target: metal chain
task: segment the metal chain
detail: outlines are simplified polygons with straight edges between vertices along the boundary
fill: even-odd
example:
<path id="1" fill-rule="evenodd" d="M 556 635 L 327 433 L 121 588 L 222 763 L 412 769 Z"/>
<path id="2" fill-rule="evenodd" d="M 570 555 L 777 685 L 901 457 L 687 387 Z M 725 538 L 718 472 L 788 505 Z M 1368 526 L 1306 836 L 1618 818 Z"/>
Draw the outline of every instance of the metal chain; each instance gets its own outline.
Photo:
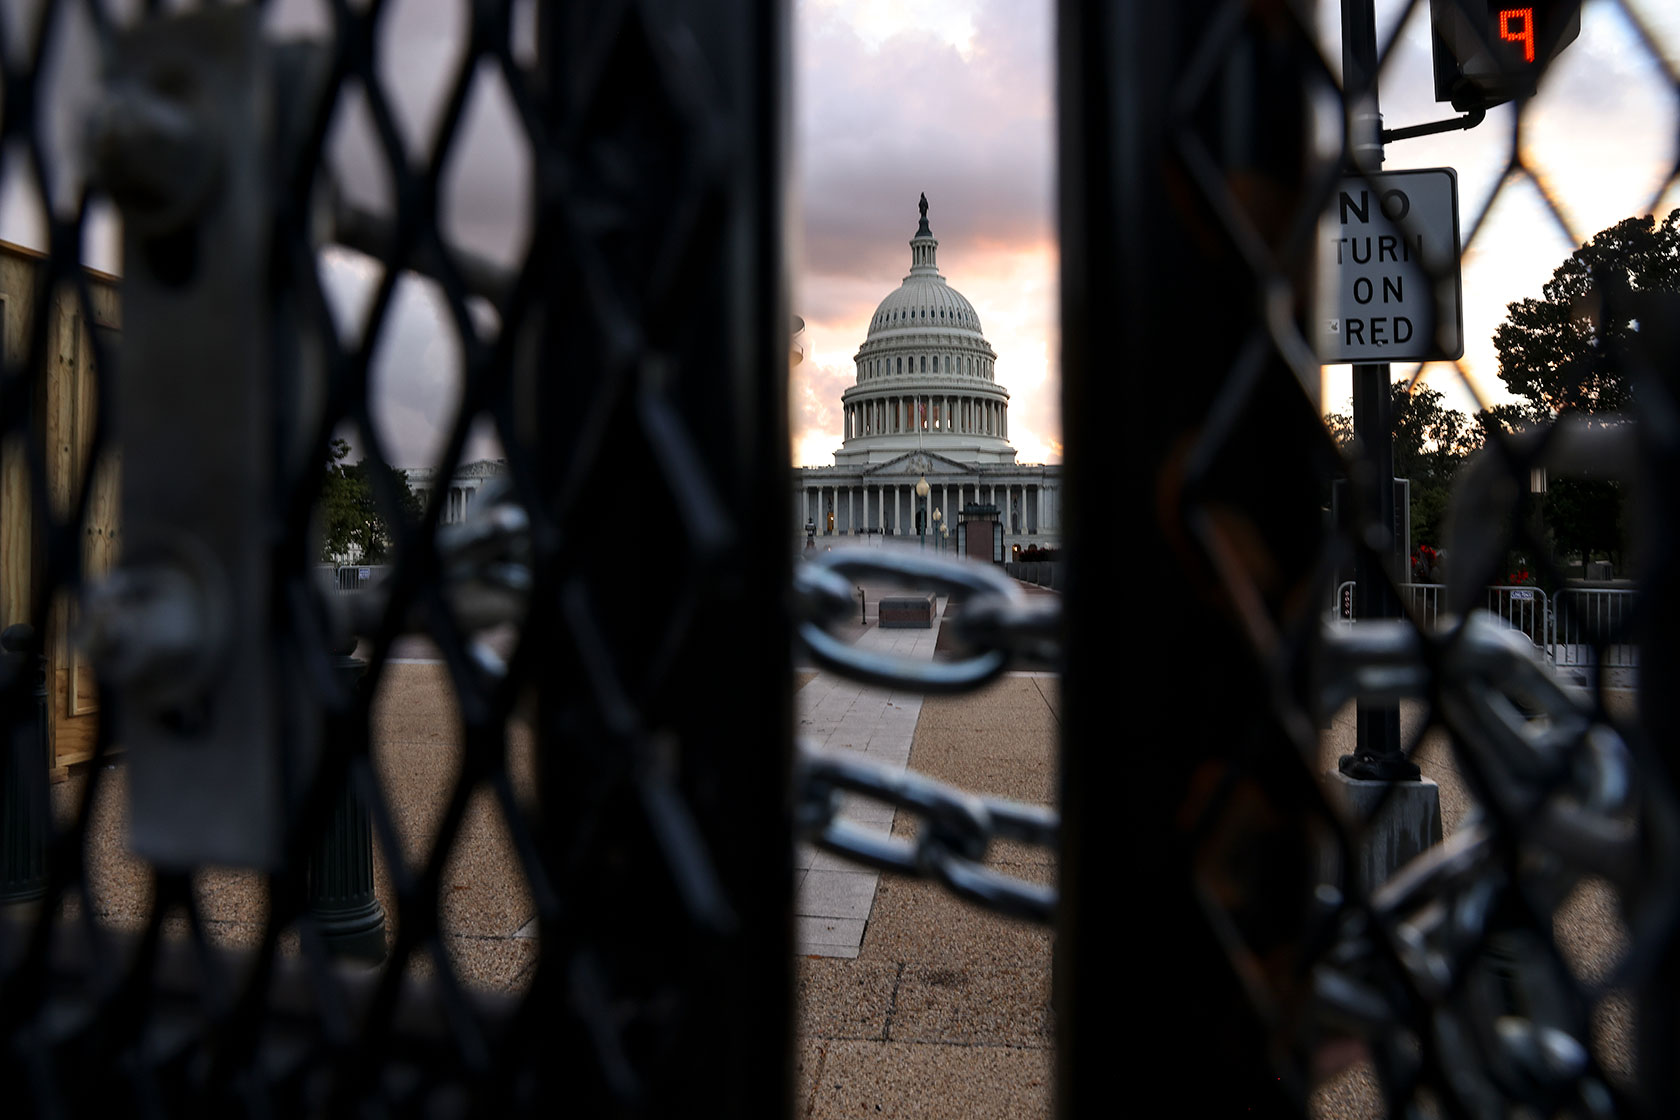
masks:
<path id="1" fill-rule="evenodd" d="M 798 636 L 819 665 L 850 679 L 881 687 L 947 694 L 978 689 L 997 677 L 1019 656 L 1053 661 L 1059 650 L 1060 598 L 1029 602 L 1016 582 L 993 566 L 908 551 L 840 549 L 800 564 L 793 578 Z M 1013 877 L 983 865 L 992 840 L 1004 838 L 1054 850 L 1059 830 L 1059 815 L 1046 807 L 975 795 L 919 774 L 802 746 L 796 773 L 796 826 L 801 838 L 833 853 L 881 870 L 933 879 L 958 896 L 1007 916 L 1048 923 L 1056 905 L 1055 887 Z M 851 616 L 855 583 L 876 580 L 963 596 L 952 630 L 966 651 L 954 660 L 929 662 L 860 649 L 827 632 L 826 625 Z M 912 813 L 920 823 L 914 840 L 899 838 L 839 818 L 840 793 L 852 792 Z"/>
<path id="2" fill-rule="evenodd" d="M 858 863 L 893 873 L 934 879 L 958 896 L 1005 915 L 1040 922 L 1050 922 L 1056 902 L 1055 887 L 1008 875 L 983 865 L 993 840 L 1002 838 L 1055 850 L 1059 831 L 1059 816 L 1044 806 L 978 796 L 920 774 L 802 745 L 797 759 L 795 821 L 799 839 Z M 896 837 L 840 818 L 841 793 L 855 793 L 912 814 L 919 821 L 915 839 Z"/>
<path id="3" fill-rule="evenodd" d="M 1501 912 L 1500 898 L 1520 897 L 1537 913 L 1551 913 L 1586 876 L 1603 877 L 1626 898 L 1638 897 L 1652 866 L 1672 866 L 1674 852 L 1653 863 L 1630 752 L 1617 731 L 1561 687 L 1533 657 L 1528 640 L 1481 610 L 1462 620 L 1446 616 L 1427 634 L 1408 622 L 1371 622 L 1327 627 L 1318 696 L 1329 711 L 1351 697 L 1387 702 L 1428 697 L 1431 682 L 1461 759 L 1490 799 L 1453 836 L 1412 860 L 1372 893 L 1369 909 L 1345 908 L 1336 944 L 1314 971 L 1314 989 L 1323 1018 L 1367 1034 L 1401 1070 L 1418 1061 L 1385 1041 L 1408 1015 L 1399 992 L 1410 990 L 1431 1001 L 1450 1076 L 1466 1100 L 1555 1100 L 1569 1094 L 1592 1116 L 1610 1112 L 1610 1094 L 1589 1058 L 1590 1027 L 1576 984 L 1548 944 Z M 1406 984 L 1384 980 L 1396 961 Z"/>
<path id="4" fill-rule="evenodd" d="M 799 564 L 793 577 L 798 636 L 818 664 L 845 677 L 884 688 L 903 688 L 938 694 L 970 691 L 991 682 L 1020 656 L 1053 661 L 1059 649 L 1060 599 L 1053 597 L 1030 603 L 1016 582 L 992 565 L 940 557 L 919 551 L 853 548 L 835 550 Z M 967 652 L 960 658 L 930 662 L 858 648 L 829 633 L 825 627 L 852 614 L 854 585 L 866 579 L 932 590 L 961 597 L 962 610 L 955 620 L 954 633 Z"/>

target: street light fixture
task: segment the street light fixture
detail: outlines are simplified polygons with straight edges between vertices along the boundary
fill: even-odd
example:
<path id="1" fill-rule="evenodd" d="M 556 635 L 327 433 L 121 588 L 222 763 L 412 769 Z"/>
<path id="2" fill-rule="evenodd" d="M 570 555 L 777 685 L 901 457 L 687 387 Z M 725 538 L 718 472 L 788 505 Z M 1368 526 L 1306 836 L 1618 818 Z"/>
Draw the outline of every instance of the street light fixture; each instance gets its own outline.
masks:
<path id="1" fill-rule="evenodd" d="M 943 527 L 940 523 L 941 517 L 941 512 L 936 506 L 932 511 L 931 515 L 932 527 L 936 534 Z M 939 539 L 937 535 L 936 536 L 936 548 L 939 543 Z"/>

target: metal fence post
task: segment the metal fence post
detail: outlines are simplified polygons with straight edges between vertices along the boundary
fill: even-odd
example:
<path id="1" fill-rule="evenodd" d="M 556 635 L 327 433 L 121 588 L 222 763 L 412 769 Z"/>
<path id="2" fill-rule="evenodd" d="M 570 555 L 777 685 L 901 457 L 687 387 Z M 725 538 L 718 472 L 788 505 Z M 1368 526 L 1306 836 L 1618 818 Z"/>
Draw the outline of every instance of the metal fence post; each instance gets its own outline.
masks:
<path id="1" fill-rule="evenodd" d="M 1341 0 L 1344 97 L 1359 98 L 1349 123 L 1352 170 L 1380 168 L 1383 158 L 1377 84 L 1379 61 L 1373 0 Z M 1372 489 L 1363 504 L 1369 517 L 1392 534 L 1395 521 L 1391 371 L 1387 363 L 1353 365 L 1354 423 Z M 1352 779 L 1419 781 L 1421 771 L 1402 751 L 1398 706 L 1389 703 L 1373 704 L 1362 699 L 1357 702 L 1355 752 L 1339 759 L 1339 770 Z M 1360 617 L 1367 619 L 1399 618 L 1402 613 L 1380 559 L 1366 548 L 1355 556 L 1355 574 Z M 1392 541 L 1383 550 L 1392 551 Z"/>
<path id="2" fill-rule="evenodd" d="M 33 718 L 9 720 L 9 733 L 0 737 L 5 759 L 0 760 L 0 906 L 31 902 L 44 897 L 46 882 L 46 838 L 50 823 L 47 768 L 49 754 L 45 660 L 33 654 L 35 663 L 33 690 Z M 22 671 L 34 645 L 34 628 L 26 624 L 15 624 L 0 632 L 0 647 L 17 662 L 16 671 Z"/>
<path id="3" fill-rule="evenodd" d="M 1059 5 L 1059 166 L 1067 571 L 1063 693 L 1062 821 L 1054 992 L 1058 1097 L 1062 1116 L 1113 1112 L 1114 1085 L 1173 1085 L 1176 1111 L 1185 1115 L 1258 1116 L 1290 1111 L 1291 1102 L 1267 1056 L 1266 1034 L 1224 956 L 1196 882 L 1196 820 L 1208 815 L 1205 792 L 1225 776 L 1244 779 L 1257 797 L 1311 794 L 1301 783 L 1286 791 L 1282 767 L 1233 769 L 1242 758 L 1287 757 L 1262 674 L 1231 614 L 1210 593 L 1185 506 L 1213 494 L 1228 508 L 1265 509 L 1267 518 L 1252 541 L 1266 541 L 1280 586 L 1299 585 L 1324 531 L 1316 498 L 1329 477 L 1330 443 L 1287 368 L 1251 360 L 1255 277 L 1224 230 L 1241 221 L 1211 201 L 1240 183 L 1247 197 L 1267 199 L 1256 240 L 1281 237 L 1278 217 L 1313 202 L 1303 188 L 1306 99 L 1287 57 L 1248 41 L 1209 38 L 1253 10 L 1200 1 L 1177 4 L 1092 4 L 1063 0 Z M 1121 708 L 1108 666 L 1116 634 L 1147 635 L 1153 654 L 1128 689 L 1150 702 Z M 1284 854 L 1299 818 L 1279 813 L 1278 855 L 1250 857 L 1283 872 L 1265 895 L 1273 913 L 1286 915 L 1303 886 L 1287 877 L 1307 862 Z M 1137 598 L 1114 593 L 1115 556 L 1162 557 L 1160 592 Z M 1204 440 L 1217 406 L 1244 417 L 1216 462 L 1187 465 Z M 1140 368 L 1174 369 L 1175 376 L 1127 381 L 1101 375 L 1106 355 L 1118 344 Z M 1122 721 L 1128 739 L 1160 748 L 1114 753 L 1096 744 Z M 1115 926 L 1105 908 L 1117 888 L 1144 918 Z M 1148 1007 L 1147 1021 L 1122 1022 L 1116 1046 L 1116 1008 Z M 1257 370 L 1251 381 L 1226 388 L 1236 370 Z M 1263 494 L 1255 454 L 1267 454 Z M 1283 921 L 1267 937 L 1287 936 Z"/>
<path id="4" fill-rule="evenodd" d="M 330 952 L 338 956 L 379 963 L 387 957 L 385 914 L 375 894 L 370 817 L 348 779 L 340 792 L 328 825 L 310 858 L 307 875 L 306 909 L 316 923 Z M 343 653 L 335 659 L 335 668 L 347 685 L 356 687 L 367 667 L 366 661 Z"/>

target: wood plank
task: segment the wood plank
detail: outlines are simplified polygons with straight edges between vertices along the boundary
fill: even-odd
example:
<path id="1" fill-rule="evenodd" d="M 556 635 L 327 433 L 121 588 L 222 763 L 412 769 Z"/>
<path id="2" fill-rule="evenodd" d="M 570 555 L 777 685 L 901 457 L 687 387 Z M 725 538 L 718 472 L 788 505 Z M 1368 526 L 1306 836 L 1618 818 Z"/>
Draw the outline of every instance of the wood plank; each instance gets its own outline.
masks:
<path id="1" fill-rule="evenodd" d="M 66 717 L 75 717 L 91 715 L 99 710 L 97 691 L 95 685 L 93 668 L 78 649 L 72 652 L 72 661 L 68 675 L 68 690 L 66 702 Z"/>
<path id="2" fill-rule="evenodd" d="M 28 621 L 33 569 L 32 543 L 33 534 L 31 502 L 23 448 L 16 441 L 8 441 L 0 450 L 0 627 Z"/>
<path id="3" fill-rule="evenodd" d="M 0 448 L 0 626 L 29 620 L 36 563 L 33 547 L 33 507 L 23 445 L 14 439 Z M 27 360 L 30 328 L 39 282 L 39 264 L 30 257 L 7 253 L 0 255 L 0 358 L 20 369 Z"/>
<path id="4" fill-rule="evenodd" d="M 53 673 L 54 686 L 49 708 L 54 724 L 52 766 L 68 766 L 92 757 L 97 734 L 97 714 L 72 718 L 60 715 L 68 710 L 69 670 L 61 667 Z"/>
<path id="5" fill-rule="evenodd" d="M 115 564 L 117 537 L 117 477 L 111 456 L 107 453 L 89 467 L 96 421 L 97 384 L 96 353 L 86 327 L 79 327 L 78 362 L 74 378 L 72 494 L 78 493 L 85 484 L 91 491 L 83 527 L 83 571 L 90 584 L 109 572 Z M 90 714 L 98 709 L 93 673 L 83 653 L 73 643 L 68 647 L 69 683 L 66 716 L 76 717 Z M 72 606 L 69 616 L 69 633 L 75 634 L 79 612 Z M 108 346 L 118 341 L 114 330 L 101 325 Z"/>
<path id="6" fill-rule="evenodd" d="M 75 434 L 74 413 L 80 318 L 72 301 L 67 298 L 68 292 L 53 292 L 54 305 L 50 317 L 48 341 L 50 360 L 46 413 L 46 434 L 49 503 L 52 516 L 61 521 L 70 514 L 70 501 L 76 473 L 74 462 Z"/>
<path id="7" fill-rule="evenodd" d="M 56 521 L 69 517 L 74 469 L 74 405 L 79 317 L 70 293 L 62 288 L 52 292 L 48 326 L 48 378 L 44 421 L 49 515 Z M 46 650 L 49 678 L 53 683 L 49 713 L 50 740 L 53 746 L 52 766 L 65 765 L 70 761 L 65 752 L 75 753 L 81 749 L 82 731 L 69 716 L 69 669 L 68 610 L 62 595 L 55 595 L 50 606 Z"/>
<path id="8" fill-rule="evenodd" d="M 49 292 L 43 288 L 41 256 L 0 242 L 0 349 L 15 369 L 25 361 L 39 299 L 49 299 L 44 387 L 36 398 L 35 423 L 45 451 L 47 511 L 35 511 L 23 447 L 12 444 L 0 448 L 0 626 L 26 618 L 44 560 L 34 535 L 37 512 L 62 520 L 72 514 L 84 485 L 91 488 L 82 537 L 84 571 L 92 576 L 109 571 L 117 556 L 118 464 L 114 455 L 90 461 L 98 398 L 90 328 L 113 331 L 120 327 L 120 292 L 112 277 L 90 272 L 86 309 L 73 285 Z M 68 637 L 73 608 L 61 595 L 48 606 L 46 649 L 52 692 L 48 706 L 49 734 L 54 747 L 50 763 L 56 773 L 91 757 L 98 729 L 92 670 L 73 649 Z"/>

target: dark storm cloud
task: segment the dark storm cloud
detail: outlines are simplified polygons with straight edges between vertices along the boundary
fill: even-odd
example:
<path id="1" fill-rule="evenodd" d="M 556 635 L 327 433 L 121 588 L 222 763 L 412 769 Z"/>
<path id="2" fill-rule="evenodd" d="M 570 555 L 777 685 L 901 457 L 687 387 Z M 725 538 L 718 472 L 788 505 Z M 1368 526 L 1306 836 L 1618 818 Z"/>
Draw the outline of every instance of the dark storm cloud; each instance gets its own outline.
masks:
<path id="1" fill-rule="evenodd" d="M 801 7 L 796 50 L 796 107 L 806 270 L 819 275 L 878 278 L 902 274 L 907 257 L 902 245 L 916 231 L 916 197 L 925 190 L 930 202 L 930 225 L 942 241 L 973 248 L 1040 242 L 1050 237 L 1053 119 L 1049 81 L 1049 5 L 989 3 L 976 14 L 970 58 L 930 33 L 900 33 L 872 49 L 842 20 Z"/>
<path id="2" fill-rule="evenodd" d="M 375 354 L 370 388 L 375 422 L 390 460 L 403 467 L 434 463 L 455 420 L 460 391 L 462 354 L 440 294 L 427 282 L 408 277 L 399 285 Z M 517 264 L 526 242 L 530 158 L 499 74 L 481 65 L 448 157 L 439 206 L 440 228 L 450 245 L 506 265 Z M 400 132 L 408 165 L 418 168 L 432 153 L 443 103 L 463 58 L 467 32 L 466 5 L 450 2 L 392 3 L 381 20 L 377 73 Z M 366 96 L 353 82 L 342 89 L 328 141 L 328 161 L 340 189 L 353 201 L 388 213 L 392 205 L 386 155 L 377 142 Z M 362 312 L 379 270 L 372 260 L 330 250 L 322 256 L 321 275 L 342 330 L 352 338 L 360 332 Z M 270 37 L 320 39 L 331 31 L 320 5 L 304 0 L 278 0 L 266 14 Z M 468 459 L 499 454 L 493 439 L 473 438 L 465 452 Z M 480 329 L 494 329 L 489 316 L 480 316 Z"/>
<path id="3" fill-rule="evenodd" d="M 443 232 L 450 243 L 505 264 L 517 262 L 526 244 L 530 156 L 501 76 L 493 66 L 481 63 L 474 75 L 467 105 L 447 158 L 439 209 Z M 463 61 L 468 27 L 465 4 L 437 0 L 389 5 L 379 24 L 377 74 L 396 121 L 410 166 L 417 168 L 432 155 L 444 102 Z M 387 209 L 391 206 L 386 155 L 377 142 L 363 92 L 352 82 L 343 89 L 328 144 L 330 162 L 344 191 L 357 202 Z M 278 0 L 268 12 L 268 33 L 277 38 L 322 38 L 331 26 L 313 0 Z M 524 21 L 515 20 L 516 48 L 524 33 Z"/>
<path id="4" fill-rule="evenodd" d="M 940 270 L 977 303 L 990 338 L 1011 365 L 1012 413 L 1018 435 L 1056 435 L 1054 380 L 1040 392 L 1031 354 L 1036 351 L 1054 376 L 1055 352 L 1034 345 L 1053 331 L 1053 302 L 1045 303 L 1043 265 L 1054 267 L 1053 176 L 1054 128 L 1050 4 L 989 1 L 972 12 L 969 40 L 929 23 L 867 42 L 852 17 L 818 2 L 798 5 L 795 32 L 796 215 L 803 242 L 796 287 L 800 310 L 810 324 L 808 360 L 793 375 L 790 400 L 797 461 L 825 463 L 840 440 L 839 396 L 855 380 L 851 359 L 872 310 L 907 271 L 919 193 L 928 194 L 930 227 L 940 240 Z"/>

